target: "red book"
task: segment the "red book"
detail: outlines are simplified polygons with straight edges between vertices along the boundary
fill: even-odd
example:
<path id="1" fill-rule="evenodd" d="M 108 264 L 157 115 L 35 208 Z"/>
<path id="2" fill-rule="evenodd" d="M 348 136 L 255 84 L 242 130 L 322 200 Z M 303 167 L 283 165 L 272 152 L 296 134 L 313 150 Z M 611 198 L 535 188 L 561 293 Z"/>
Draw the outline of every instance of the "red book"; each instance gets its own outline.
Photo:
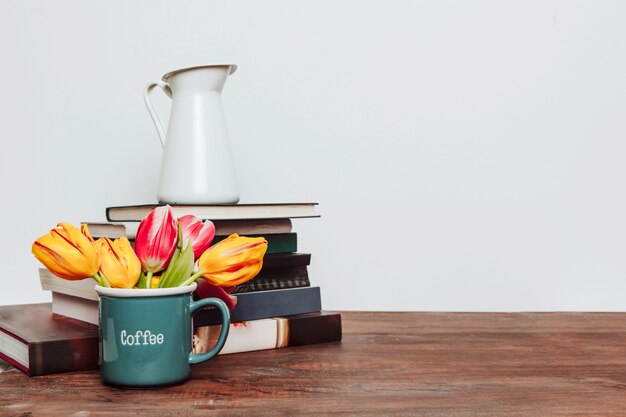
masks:
<path id="1" fill-rule="evenodd" d="M 20 305 L 0 306 L 0 357 L 10 363 L 30 376 L 42 375 L 98 368 L 99 336 L 98 326 L 66 317 L 53 314 L 50 303 Z"/>

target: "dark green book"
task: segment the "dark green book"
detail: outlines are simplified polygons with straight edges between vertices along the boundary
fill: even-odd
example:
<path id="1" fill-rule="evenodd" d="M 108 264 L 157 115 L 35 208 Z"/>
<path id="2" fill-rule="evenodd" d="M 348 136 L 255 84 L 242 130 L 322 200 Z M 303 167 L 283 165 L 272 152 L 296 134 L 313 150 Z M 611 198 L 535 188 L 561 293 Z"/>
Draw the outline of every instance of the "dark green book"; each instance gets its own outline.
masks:
<path id="1" fill-rule="evenodd" d="M 297 251 L 297 233 L 283 233 L 279 234 L 250 235 L 245 235 L 248 237 L 257 237 L 262 236 L 267 240 L 268 244 L 267 254 L 291 253 Z M 229 236 L 215 236 L 212 245 L 213 245 Z"/>

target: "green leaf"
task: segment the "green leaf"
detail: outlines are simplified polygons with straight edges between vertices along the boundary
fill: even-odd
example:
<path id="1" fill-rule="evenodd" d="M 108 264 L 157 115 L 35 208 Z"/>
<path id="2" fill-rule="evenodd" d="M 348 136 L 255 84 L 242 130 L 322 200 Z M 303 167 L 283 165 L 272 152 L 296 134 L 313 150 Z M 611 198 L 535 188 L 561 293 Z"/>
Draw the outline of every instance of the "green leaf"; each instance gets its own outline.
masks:
<path id="1" fill-rule="evenodd" d="M 168 267 L 161 275 L 160 282 L 159 280 L 158 288 L 167 288 L 168 286 L 167 284 L 170 279 L 171 274 L 171 270 L 174 268 L 180 257 L 181 251 L 177 248 L 176 248 L 168 266 Z"/>
<path id="2" fill-rule="evenodd" d="M 170 266 L 166 272 L 167 276 L 164 286 L 171 287 L 177 287 L 191 276 L 194 266 L 194 255 L 192 245 L 189 243 L 179 256 L 174 262 L 170 262 Z M 163 275 L 161 279 L 163 280 Z"/>
<path id="3" fill-rule="evenodd" d="M 136 283 L 137 288 L 146 288 L 147 277 L 146 276 L 143 270 L 141 272 L 140 278 L 137 284 Z"/>

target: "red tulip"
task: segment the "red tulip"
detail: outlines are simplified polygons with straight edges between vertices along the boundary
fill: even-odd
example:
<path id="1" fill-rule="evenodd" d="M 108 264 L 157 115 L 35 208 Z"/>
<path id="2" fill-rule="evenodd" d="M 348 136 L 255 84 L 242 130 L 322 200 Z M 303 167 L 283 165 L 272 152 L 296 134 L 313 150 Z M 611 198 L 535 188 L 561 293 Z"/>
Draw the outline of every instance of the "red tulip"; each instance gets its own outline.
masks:
<path id="1" fill-rule="evenodd" d="M 182 247 L 186 248 L 188 243 L 192 244 L 194 255 L 194 260 L 197 260 L 204 251 L 209 248 L 215 235 L 215 225 L 209 220 L 203 221 L 192 215 L 185 215 L 178 219 L 182 227 L 182 236 L 183 242 Z"/>
<path id="2" fill-rule="evenodd" d="M 135 251 L 142 264 L 143 269 L 149 273 L 150 277 L 155 273 L 165 269 L 168 265 L 176 249 L 178 236 L 177 223 L 173 216 L 169 205 L 157 207 L 146 216 L 140 223 L 136 234 L 135 245 Z"/>

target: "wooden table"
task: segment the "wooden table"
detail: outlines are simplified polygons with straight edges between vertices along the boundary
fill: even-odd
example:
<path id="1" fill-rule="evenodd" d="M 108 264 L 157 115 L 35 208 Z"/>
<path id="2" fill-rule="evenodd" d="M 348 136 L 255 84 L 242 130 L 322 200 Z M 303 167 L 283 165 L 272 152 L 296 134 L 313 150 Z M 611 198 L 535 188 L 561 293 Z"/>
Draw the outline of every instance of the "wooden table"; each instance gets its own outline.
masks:
<path id="1" fill-rule="evenodd" d="M 294 415 L 325 416 L 330 415 L 487 416 L 626 416 L 626 314 L 572 313 L 525 313 L 517 314 L 483 313 L 347 313 L 343 314 L 344 340 L 338 343 L 220 356 L 204 364 L 194 365 L 192 380 L 180 386 L 150 390 L 127 390 L 102 386 L 97 371 L 29 378 L 12 368 L 0 374 L 0 416 L 50 415 L 79 416 L 144 414 L 154 416 L 223 415 L 233 416 Z"/>

